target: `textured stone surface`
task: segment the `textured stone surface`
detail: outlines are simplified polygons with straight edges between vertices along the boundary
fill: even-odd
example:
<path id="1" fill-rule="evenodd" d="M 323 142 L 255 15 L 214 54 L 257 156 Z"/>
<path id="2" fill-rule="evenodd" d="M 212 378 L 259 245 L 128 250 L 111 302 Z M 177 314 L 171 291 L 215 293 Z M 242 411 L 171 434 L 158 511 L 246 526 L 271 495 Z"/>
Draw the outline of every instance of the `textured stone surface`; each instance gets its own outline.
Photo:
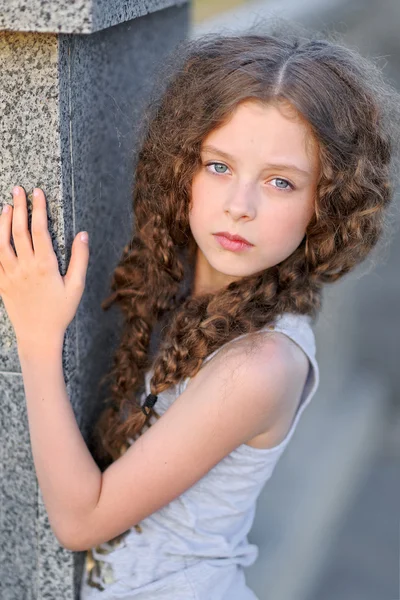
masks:
<path id="1" fill-rule="evenodd" d="M 90 33 L 175 5 L 181 5 L 188 0 L 0 0 L 0 30 L 29 31 L 63 33 Z"/>
<path id="2" fill-rule="evenodd" d="M 1 404 L 0 419 L 0 571 L 0 597 L 4 600 L 15 600 L 15 590 L 19 590 L 20 598 L 33 598 L 36 581 L 36 567 L 37 555 L 34 542 L 36 537 L 36 511 L 37 485 L 32 460 L 22 379 L 19 373 L 0 373 Z"/>
<path id="3" fill-rule="evenodd" d="M 163 58 L 187 32 L 189 20 L 188 5 L 184 4 L 152 13 L 139 19 L 122 23 L 87 36 L 4 31 L 0 33 L 0 205 L 12 201 L 10 192 L 14 184 L 22 185 L 29 195 L 36 185 L 45 191 L 48 206 L 49 226 L 61 273 L 65 274 L 70 258 L 72 242 L 78 231 L 88 230 L 90 238 L 90 256 L 85 292 L 75 318 L 69 327 L 64 341 L 63 364 L 68 393 L 79 425 L 85 437 L 91 422 L 101 408 L 100 380 L 111 367 L 112 351 L 118 340 L 118 314 L 115 310 L 104 313 L 99 303 L 109 294 L 110 277 L 124 245 L 130 240 L 132 225 L 132 186 L 137 128 L 154 73 Z M 0 299 L 0 537 L 0 600 L 77 600 L 84 553 L 70 553 L 59 545 L 51 529 L 38 485 L 32 459 L 22 377 L 13 330 Z"/>

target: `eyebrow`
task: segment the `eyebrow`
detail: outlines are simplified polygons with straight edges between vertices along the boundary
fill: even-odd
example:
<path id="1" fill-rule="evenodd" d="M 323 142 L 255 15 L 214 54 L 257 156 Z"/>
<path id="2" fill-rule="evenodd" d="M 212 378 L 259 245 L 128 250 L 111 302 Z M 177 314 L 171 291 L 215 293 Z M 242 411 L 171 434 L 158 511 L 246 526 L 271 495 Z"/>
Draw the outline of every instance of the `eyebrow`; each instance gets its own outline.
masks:
<path id="1" fill-rule="evenodd" d="M 267 163 L 263 166 L 266 168 L 280 169 L 284 169 L 298 172 L 300 174 L 308 176 L 311 176 L 311 173 L 293 164 L 275 163 Z M 221 150 L 211 145 L 205 145 L 202 149 L 202 151 L 207 152 L 212 152 L 218 154 L 227 159 L 234 161 L 234 157 L 228 153 Z"/>

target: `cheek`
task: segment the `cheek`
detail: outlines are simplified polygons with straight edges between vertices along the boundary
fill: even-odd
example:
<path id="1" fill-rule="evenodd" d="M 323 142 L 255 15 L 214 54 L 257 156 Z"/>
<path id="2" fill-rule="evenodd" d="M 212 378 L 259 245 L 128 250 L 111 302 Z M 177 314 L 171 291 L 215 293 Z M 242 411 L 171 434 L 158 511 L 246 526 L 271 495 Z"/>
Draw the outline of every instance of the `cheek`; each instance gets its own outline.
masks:
<path id="1" fill-rule="evenodd" d="M 280 210 L 276 210 L 264 219 L 263 218 L 262 238 L 267 239 L 279 245 L 292 245 L 293 241 L 301 240 L 304 236 L 306 228 L 314 212 L 313 207 L 303 205 L 294 208 L 290 203 Z"/>
<path id="2" fill-rule="evenodd" d="M 201 176 L 196 176 L 193 180 L 191 191 L 191 202 L 189 210 L 189 222 L 192 229 L 201 231 L 207 223 L 210 224 L 210 220 L 213 204 L 211 200 L 211 196 L 210 191 Z"/>

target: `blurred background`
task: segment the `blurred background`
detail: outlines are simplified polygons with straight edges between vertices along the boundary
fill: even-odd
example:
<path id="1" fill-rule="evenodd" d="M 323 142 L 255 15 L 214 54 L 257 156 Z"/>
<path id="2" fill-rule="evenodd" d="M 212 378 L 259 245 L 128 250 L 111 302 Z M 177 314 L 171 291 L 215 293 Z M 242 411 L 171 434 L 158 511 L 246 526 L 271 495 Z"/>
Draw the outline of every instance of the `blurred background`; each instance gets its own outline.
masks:
<path id="1" fill-rule="evenodd" d="M 314 329 L 321 375 L 320 387 L 302 418 L 294 436 L 259 498 L 255 522 L 248 539 L 260 547 L 258 562 L 246 570 L 247 581 L 261 600 L 395 600 L 400 598 L 399 580 L 400 540 L 400 287 L 399 193 L 397 189 L 393 209 L 392 232 L 358 269 L 325 290 L 323 310 Z M 191 37 L 214 31 L 240 31 L 269 16 L 285 17 L 322 32 L 338 31 L 346 43 L 368 57 L 378 58 L 386 76 L 397 89 L 400 85 L 400 0 L 262 0 L 194 0 L 191 9 Z"/>

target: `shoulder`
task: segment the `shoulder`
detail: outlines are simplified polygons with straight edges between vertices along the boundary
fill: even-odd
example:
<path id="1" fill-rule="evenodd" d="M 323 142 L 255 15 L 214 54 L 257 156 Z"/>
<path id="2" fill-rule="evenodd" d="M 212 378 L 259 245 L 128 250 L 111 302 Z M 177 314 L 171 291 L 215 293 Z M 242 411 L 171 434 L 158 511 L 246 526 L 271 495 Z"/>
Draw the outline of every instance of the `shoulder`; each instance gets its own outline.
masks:
<path id="1" fill-rule="evenodd" d="M 309 370 L 309 359 L 300 346 L 285 334 L 277 331 L 264 331 L 250 334 L 238 340 L 233 340 L 221 348 L 200 370 L 187 386 L 193 392 L 198 390 L 211 396 L 217 391 L 224 394 L 226 400 L 225 405 L 239 419 L 241 411 L 248 410 L 259 417 L 255 420 L 251 418 L 254 435 L 265 432 L 269 428 L 282 426 L 285 422 L 290 422 L 298 403 Z"/>
<path id="2" fill-rule="evenodd" d="M 264 331 L 249 334 L 238 340 L 233 340 L 221 347 L 219 351 L 203 366 L 193 380 L 202 378 L 201 373 L 205 377 L 209 378 L 211 374 L 218 373 L 229 375 L 236 373 L 246 380 L 246 373 L 255 378 L 256 382 L 263 384 L 270 376 L 272 371 L 278 378 L 293 375 L 299 371 L 301 375 L 308 369 L 308 360 L 307 356 L 300 346 L 290 337 L 280 331 Z"/>

